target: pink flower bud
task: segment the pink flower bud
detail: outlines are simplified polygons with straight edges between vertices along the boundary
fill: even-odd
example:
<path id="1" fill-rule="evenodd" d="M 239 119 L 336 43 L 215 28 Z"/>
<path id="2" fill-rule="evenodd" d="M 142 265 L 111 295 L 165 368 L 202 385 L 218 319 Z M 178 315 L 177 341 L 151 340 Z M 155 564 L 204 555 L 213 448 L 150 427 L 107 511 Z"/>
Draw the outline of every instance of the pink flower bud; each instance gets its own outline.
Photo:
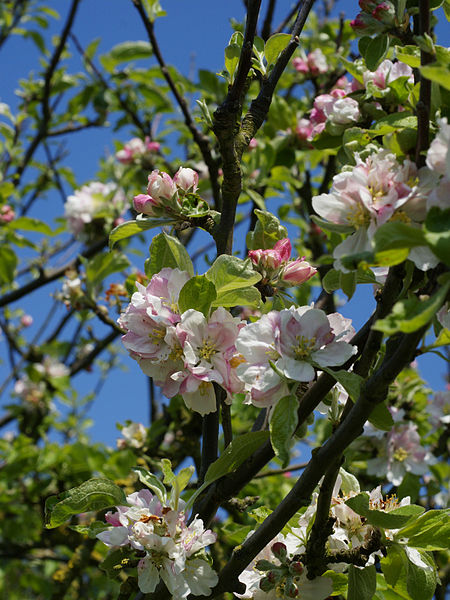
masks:
<path id="1" fill-rule="evenodd" d="M 276 243 L 273 249 L 274 250 L 278 252 L 282 261 L 288 261 L 290 257 L 291 253 L 291 244 L 289 238 L 285 238 L 276 242 Z"/>
<path id="2" fill-rule="evenodd" d="M 249 143 L 249 149 L 253 149 L 257 147 L 258 146 L 258 142 L 256 138 L 252 138 Z"/>
<path id="3" fill-rule="evenodd" d="M 148 195 L 152 197 L 156 201 L 162 198 L 169 199 L 176 193 L 177 189 L 176 184 L 168 174 L 164 172 L 159 173 L 159 170 L 154 170 L 148 177 L 148 185 L 147 189 Z"/>
<path id="4" fill-rule="evenodd" d="M 145 139 L 145 146 L 147 151 L 150 152 L 157 152 L 160 148 L 160 142 L 150 141 L 150 137 L 149 139 L 148 135 Z"/>
<path id="5" fill-rule="evenodd" d="M 11 222 L 15 217 L 15 212 L 11 207 L 10 205 L 6 204 L 0 208 L 0 222 L 7 223 Z"/>
<path id="6" fill-rule="evenodd" d="M 33 321 L 33 319 L 31 315 L 26 314 L 21 317 L 20 321 L 23 327 L 28 327 L 32 325 Z"/>
<path id="7" fill-rule="evenodd" d="M 283 261 L 278 251 L 274 249 L 269 249 L 265 250 L 259 249 L 249 251 L 248 255 L 251 260 L 253 264 L 257 265 L 266 270 L 276 270 L 281 266 Z"/>
<path id="8" fill-rule="evenodd" d="M 136 212 L 152 216 L 154 215 L 154 207 L 159 205 L 151 196 L 143 194 L 138 194 L 140 195 L 135 196 L 133 200 L 133 204 Z"/>
<path id="9" fill-rule="evenodd" d="M 298 285 L 308 280 L 317 273 L 317 269 L 311 266 L 308 262 L 301 259 L 289 262 L 284 268 L 281 278 L 284 283 L 288 283 L 291 285 Z"/>
<path id="10" fill-rule="evenodd" d="M 191 190 L 194 194 L 198 187 L 198 174 L 193 169 L 180 167 L 174 177 L 174 183 L 180 188 L 186 192 Z"/>
<path id="11" fill-rule="evenodd" d="M 133 160 L 133 154 L 132 152 L 129 148 L 125 147 L 124 148 L 118 151 L 115 156 L 118 161 L 123 164 L 128 164 L 132 162 Z"/>
<path id="12" fill-rule="evenodd" d="M 311 139 L 312 135 L 313 127 L 311 123 L 308 119 L 303 118 L 298 121 L 296 128 L 296 132 L 299 138 L 303 140 L 307 140 Z"/>
<path id="13" fill-rule="evenodd" d="M 288 597 L 289 598 L 294 598 L 298 596 L 299 592 L 299 590 L 297 586 L 292 580 L 288 578 L 285 585 L 284 591 L 284 595 Z"/>
<path id="14" fill-rule="evenodd" d="M 269 592 L 274 589 L 275 585 L 275 582 L 271 581 L 271 579 L 267 576 L 260 580 L 259 585 L 260 589 L 264 592 Z"/>
<path id="15" fill-rule="evenodd" d="M 114 220 L 113 224 L 115 228 L 116 227 L 119 225 L 120 225 L 125 222 L 125 219 L 122 217 L 118 217 Z"/>
<path id="16" fill-rule="evenodd" d="M 376 2 L 372 0 L 359 0 L 359 5 L 361 9 L 365 12 L 370 13 L 373 11 L 376 6 Z"/>
<path id="17" fill-rule="evenodd" d="M 368 28 L 368 25 L 366 21 L 366 18 L 364 18 L 363 13 L 359 13 L 356 17 L 355 19 L 350 22 L 350 25 L 355 32 L 355 33 L 360 34 L 365 33 Z"/>

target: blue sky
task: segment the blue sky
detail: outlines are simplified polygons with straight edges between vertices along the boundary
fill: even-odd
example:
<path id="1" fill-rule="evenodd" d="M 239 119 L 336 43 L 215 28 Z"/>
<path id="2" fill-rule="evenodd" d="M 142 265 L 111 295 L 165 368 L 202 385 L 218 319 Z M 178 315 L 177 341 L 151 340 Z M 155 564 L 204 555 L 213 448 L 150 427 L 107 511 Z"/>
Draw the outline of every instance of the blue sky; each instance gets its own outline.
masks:
<path id="1" fill-rule="evenodd" d="M 162 4 L 169 16 L 157 20 L 155 28 L 163 56 L 168 64 L 173 64 L 186 76 L 202 67 L 217 72 L 223 68 L 223 52 L 231 33 L 229 22 L 230 16 L 242 21 L 244 9 L 242 0 L 213 1 L 209 0 L 162 0 Z M 124 352 L 122 356 L 127 372 L 114 372 L 106 382 L 90 413 L 96 425 L 90 430 L 93 439 L 113 445 L 118 434 L 115 424 L 129 419 L 148 423 L 148 401 L 147 382 L 135 363 Z M 131 39 L 147 39 L 136 10 L 128 0 L 83 0 L 75 22 L 75 32 L 84 47 L 97 36 L 101 38 L 100 53 L 108 50 L 117 43 Z M 38 71 L 35 48 L 32 42 L 17 37 L 8 40 L 2 51 L 0 100 L 14 106 L 16 102 L 14 91 L 19 77 L 27 77 L 30 71 Z M 83 183 L 95 177 L 99 157 L 113 150 L 113 140 L 117 138 L 111 130 L 90 131 L 72 136 L 69 142 L 70 162 L 79 182 Z M 351 302 L 339 308 L 343 314 L 353 318 L 356 328 L 365 321 L 370 312 L 369 305 L 374 303 L 371 291 L 367 286 L 358 290 Z M 29 332 L 32 336 L 39 326 L 39 316 L 49 308 L 49 294 L 56 286 L 47 286 L 19 305 L 35 317 L 35 324 Z M 420 359 L 420 368 L 435 389 L 442 388 L 444 383 L 445 366 L 431 355 Z M 74 386 L 83 393 L 88 393 L 95 384 L 94 375 L 83 373 L 74 378 Z M 348 1 L 336 3 L 335 14 L 343 9 L 349 19 L 355 17 L 358 3 Z M 448 25 L 444 18 L 438 30 L 438 41 L 444 45 L 449 45 Z M 62 200 L 54 197 L 48 205 L 49 214 L 63 214 Z M 277 25 L 292 2 L 281 2 L 284 11 L 277 11 L 274 21 Z M 70 6 L 68 2 L 53 0 L 46 3 L 57 10 Z M 59 31 L 65 15 L 57 22 L 51 22 L 49 36 Z M 3 380 L 8 364 L 7 360 L 0 368 Z M 207 239 L 201 235 L 197 243 L 202 245 Z M 262 15 L 266 12 L 267 0 L 263 4 Z M 64 315 L 64 308 L 60 307 L 57 314 Z"/>

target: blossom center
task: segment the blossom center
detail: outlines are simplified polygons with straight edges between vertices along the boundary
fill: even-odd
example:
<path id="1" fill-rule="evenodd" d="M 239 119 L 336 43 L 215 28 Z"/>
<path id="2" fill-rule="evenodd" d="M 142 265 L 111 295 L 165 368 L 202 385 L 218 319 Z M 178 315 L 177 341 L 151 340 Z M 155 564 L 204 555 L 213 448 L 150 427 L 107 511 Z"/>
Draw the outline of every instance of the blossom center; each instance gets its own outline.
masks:
<path id="1" fill-rule="evenodd" d="M 154 328 L 148 335 L 148 336 L 152 341 L 153 342 L 157 344 L 163 340 L 166 334 L 165 328 L 160 327 L 162 328 Z"/>
<path id="2" fill-rule="evenodd" d="M 297 336 L 296 338 L 298 345 L 293 349 L 295 357 L 300 360 L 310 357 L 311 352 L 314 348 L 316 343 L 316 337 L 308 338 L 304 336 Z"/>
<path id="3" fill-rule="evenodd" d="M 241 364 L 246 362 L 246 360 L 243 356 L 242 354 L 237 354 L 230 359 L 229 363 L 231 368 L 236 368 Z"/>
<path id="4" fill-rule="evenodd" d="M 356 203 L 356 205 L 350 209 L 347 215 L 347 219 L 350 225 L 352 225 L 355 229 L 359 229 L 361 227 L 367 227 L 370 223 L 370 216 L 361 203 Z"/>
<path id="5" fill-rule="evenodd" d="M 198 352 L 201 359 L 206 359 L 204 360 L 210 361 L 211 357 L 217 353 L 217 349 L 214 343 L 208 338 L 208 339 L 204 341 L 202 346 L 200 347 Z"/>
<path id="6" fill-rule="evenodd" d="M 392 216 L 389 220 L 391 222 L 395 221 L 398 222 L 402 222 L 407 224 L 411 223 L 411 219 L 410 218 L 405 212 L 401 210 L 397 210 Z"/>
<path id="7" fill-rule="evenodd" d="M 402 447 L 400 447 L 395 450 L 393 457 L 396 461 L 401 462 L 402 462 L 407 459 L 408 455 L 408 452 Z"/>

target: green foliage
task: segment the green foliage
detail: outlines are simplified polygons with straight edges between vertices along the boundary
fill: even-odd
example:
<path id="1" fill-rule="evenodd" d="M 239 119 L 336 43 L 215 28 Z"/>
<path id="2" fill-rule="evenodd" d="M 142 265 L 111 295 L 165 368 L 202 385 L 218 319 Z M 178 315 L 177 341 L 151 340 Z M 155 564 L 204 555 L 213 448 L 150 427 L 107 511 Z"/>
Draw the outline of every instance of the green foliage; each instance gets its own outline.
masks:
<path id="1" fill-rule="evenodd" d="M 371 600 L 376 590 L 376 572 L 375 565 L 371 565 L 362 569 L 349 565 L 348 586 L 348 591 L 347 600 Z"/>
<path id="2" fill-rule="evenodd" d="M 240 305 L 258 307 L 261 299 L 260 294 L 257 289 L 251 286 L 261 280 L 261 275 L 254 270 L 249 259 L 243 260 L 233 256 L 225 255 L 221 255 L 214 262 L 210 269 L 206 272 L 205 277 L 214 284 L 217 296 L 211 300 L 213 306 L 219 306 L 230 307 Z"/>
<path id="3" fill-rule="evenodd" d="M 248 233 L 246 242 L 249 250 L 273 248 L 276 242 L 287 237 L 287 231 L 286 227 L 281 225 L 279 221 L 274 215 L 269 212 L 255 209 L 255 214 L 258 220 L 255 227 L 254 231 Z"/>
<path id="4" fill-rule="evenodd" d="M 212 302 L 213 303 L 217 296 L 215 285 L 204 275 L 199 276 L 195 276 L 188 280 L 183 287 L 180 292 L 178 305 L 181 313 L 182 313 L 189 309 L 194 309 L 201 312 L 207 317 L 209 313 Z"/>
<path id="5" fill-rule="evenodd" d="M 154 237 L 150 246 L 150 257 L 145 264 L 146 275 L 150 277 L 159 272 L 164 267 L 178 268 L 186 271 L 192 276 L 194 272 L 192 262 L 186 249 L 178 239 L 165 233 L 160 233 Z"/>
<path id="6" fill-rule="evenodd" d="M 369 496 L 365 491 L 359 494 L 346 500 L 346 504 L 358 514 L 366 519 L 368 523 L 377 527 L 388 529 L 397 529 L 401 527 L 424 512 L 424 508 L 417 505 L 407 505 L 394 508 L 388 512 L 369 508 Z"/>
<path id="7" fill-rule="evenodd" d="M 78 486 L 58 495 L 47 498 L 45 507 L 46 515 L 46 528 L 52 528 L 57 527 L 63 523 L 71 516 L 81 512 L 92 511 L 96 511 L 114 506 L 126 504 L 126 499 L 123 490 L 111 481 L 107 479 L 97 478 L 92 478 Z"/>
<path id="8" fill-rule="evenodd" d="M 298 400 L 293 394 L 280 399 L 273 410 L 271 417 L 269 426 L 270 434 L 270 440 L 276 456 L 280 459 L 283 468 L 289 464 L 290 456 L 290 450 L 292 443 L 292 437 L 297 428 L 298 420 L 297 412 L 298 408 Z"/>

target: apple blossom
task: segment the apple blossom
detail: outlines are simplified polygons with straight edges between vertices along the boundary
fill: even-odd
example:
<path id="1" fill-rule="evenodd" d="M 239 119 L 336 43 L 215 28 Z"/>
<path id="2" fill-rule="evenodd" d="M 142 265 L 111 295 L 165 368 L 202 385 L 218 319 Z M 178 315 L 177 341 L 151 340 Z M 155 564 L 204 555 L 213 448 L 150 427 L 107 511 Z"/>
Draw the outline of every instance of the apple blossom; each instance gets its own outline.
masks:
<path id="1" fill-rule="evenodd" d="M 309 74 L 312 76 L 316 76 L 320 74 L 326 73 L 329 67 L 325 56 L 319 47 L 311 52 L 306 56 L 293 58 L 293 67 L 299 72 L 305 74 Z"/>
<path id="2" fill-rule="evenodd" d="M 119 506 L 116 513 L 108 512 L 104 519 L 113 526 L 97 534 L 97 538 L 110 547 L 130 546 L 138 551 L 145 552 L 145 556 L 138 562 L 138 585 L 141 592 L 145 594 L 154 592 L 161 578 L 166 585 L 174 600 L 181 600 L 189 595 L 209 595 L 218 580 L 217 574 L 210 566 L 204 555 L 204 549 L 216 540 L 215 534 L 204 528 L 202 520 L 195 517 L 188 526 L 184 512 L 184 502 L 180 501 L 177 509 L 172 504 L 164 505 L 149 490 L 145 489 L 127 496 L 127 506 Z"/>
<path id="3" fill-rule="evenodd" d="M 198 183 L 199 175 L 193 169 L 180 167 L 174 176 L 173 180 L 177 187 L 185 192 L 189 191 L 193 193 L 197 191 L 198 187 Z"/>
<path id="4" fill-rule="evenodd" d="M 144 425 L 140 423 L 131 423 L 121 429 L 121 434 L 123 437 L 123 439 L 117 439 L 117 447 L 120 448 L 126 447 L 141 448 L 144 446 L 147 433 L 147 431 Z"/>
<path id="5" fill-rule="evenodd" d="M 427 407 L 427 411 L 429 416 L 429 421 L 433 428 L 437 429 L 438 428 L 450 424 L 450 389 L 447 390 L 435 392 Z"/>
<path id="6" fill-rule="evenodd" d="M 248 401 L 258 406 L 269 406 L 275 404 L 281 397 L 288 394 L 288 381 L 305 382 L 313 381 L 315 374 L 315 367 L 343 365 L 355 352 L 356 348 L 343 339 L 352 330 L 340 315 L 327 316 L 323 311 L 306 306 L 305 307 L 285 309 L 279 312 L 272 311 L 262 316 L 259 321 L 249 324 L 240 331 L 236 343 L 236 348 L 246 361 L 237 367 L 237 374 L 244 382 Z M 271 368 L 271 361 L 275 368 Z"/>
<path id="7" fill-rule="evenodd" d="M 363 76 L 365 87 L 370 82 L 374 83 L 376 87 L 383 90 L 387 88 L 391 82 L 401 77 L 406 77 L 409 82 L 413 84 L 413 72 L 411 67 L 402 62 L 393 62 L 387 59 L 385 59 L 374 72 L 367 70 L 364 71 Z"/>
<path id="8" fill-rule="evenodd" d="M 104 183 L 98 182 L 92 182 L 75 191 L 73 195 L 68 196 L 65 206 L 65 216 L 69 230 L 75 237 L 79 237 L 83 234 L 85 227 L 97 218 L 103 218 L 109 217 L 112 219 L 123 214 L 127 208 L 124 192 L 113 182 Z"/>
<path id="9" fill-rule="evenodd" d="M 416 475 L 423 475 L 427 472 L 429 465 L 434 463 L 435 460 L 430 452 L 423 448 L 416 424 L 409 422 L 397 424 L 384 436 L 379 448 L 379 457 L 367 461 L 367 470 L 368 474 L 374 474 L 385 473 L 387 480 L 395 485 L 400 485 L 406 473 L 410 472 Z"/>
<path id="10" fill-rule="evenodd" d="M 27 376 L 23 376 L 23 377 L 17 380 L 14 386 L 14 394 L 20 398 L 24 401 L 29 402 L 33 404 L 38 404 L 43 399 L 45 395 L 46 389 L 45 383 L 42 381 L 37 382 L 33 381 Z"/>
<path id="11" fill-rule="evenodd" d="M 312 201 L 314 210 L 323 218 L 338 224 L 350 226 L 356 232 L 335 248 L 333 256 L 338 259 L 345 255 L 371 250 L 371 239 L 379 226 L 389 221 L 398 220 L 409 223 L 417 223 L 423 221 L 426 215 L 426 196 L 432 183 L 426 168 L 418 171 L 414 163 L 407 159 L 400 165 L 395 156 L 383 149 L 368 156 L 364 161 L 356 154 L 356 166 L 335 176 L 329 193 L 317 195 Z M 410 254 L 411 259 L 415 261 L 417 266 L 425 270 L 438 263 L 428 249 L 420 247 L 413 249 Z M 339 259 L 336 266 L 342 269 Z"/>

